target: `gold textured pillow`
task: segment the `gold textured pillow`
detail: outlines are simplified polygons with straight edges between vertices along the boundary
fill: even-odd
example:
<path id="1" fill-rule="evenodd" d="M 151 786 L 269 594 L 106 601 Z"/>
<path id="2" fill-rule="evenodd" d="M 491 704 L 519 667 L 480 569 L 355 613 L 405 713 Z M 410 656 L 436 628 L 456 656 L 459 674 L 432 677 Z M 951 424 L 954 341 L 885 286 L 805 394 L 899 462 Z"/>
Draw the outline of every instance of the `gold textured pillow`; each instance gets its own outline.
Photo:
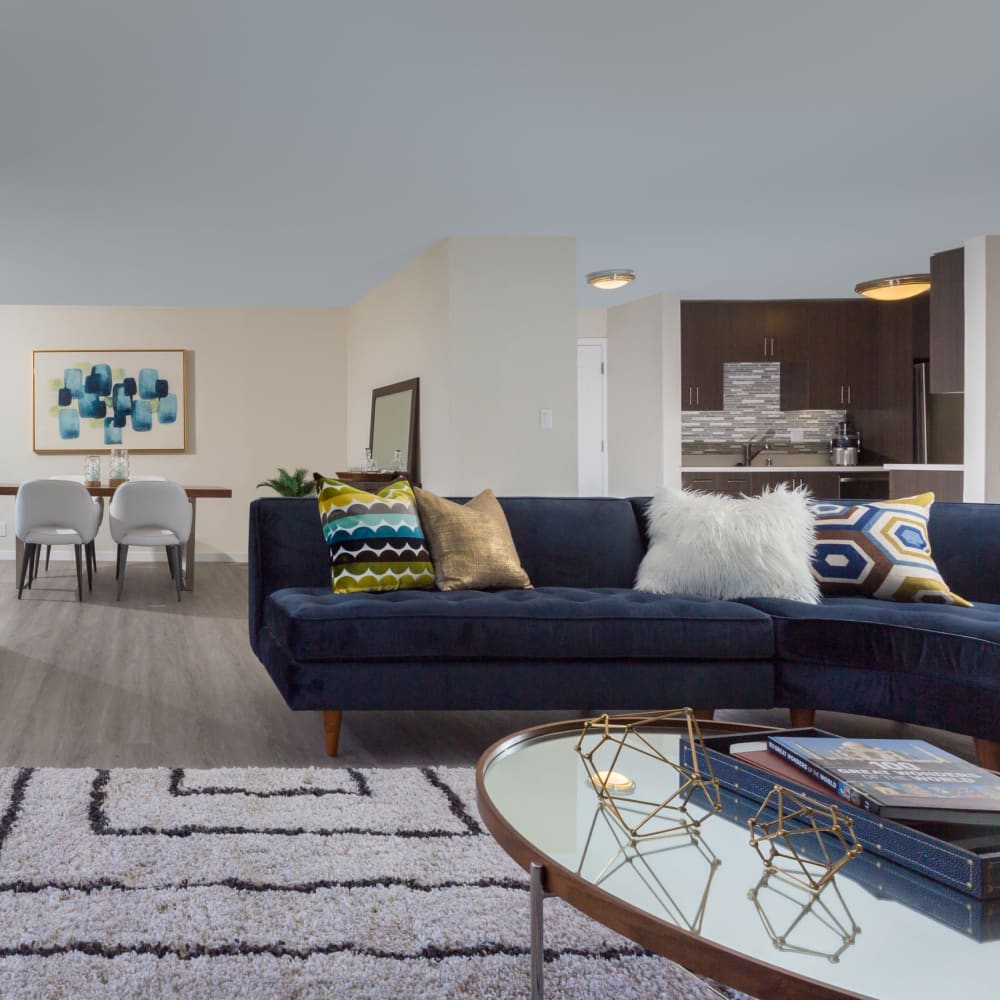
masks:
<path id="1" fill-rule="evenodd" d="M 464 505 L 456 503 L 419 488 L 414 488 L 420 520 L 432 555 L 438 589 L 445 591 L 468 589 L 531 588 L 531 583 L 521 564 L 505 515 L 492 490 L 485 490 Z"/>

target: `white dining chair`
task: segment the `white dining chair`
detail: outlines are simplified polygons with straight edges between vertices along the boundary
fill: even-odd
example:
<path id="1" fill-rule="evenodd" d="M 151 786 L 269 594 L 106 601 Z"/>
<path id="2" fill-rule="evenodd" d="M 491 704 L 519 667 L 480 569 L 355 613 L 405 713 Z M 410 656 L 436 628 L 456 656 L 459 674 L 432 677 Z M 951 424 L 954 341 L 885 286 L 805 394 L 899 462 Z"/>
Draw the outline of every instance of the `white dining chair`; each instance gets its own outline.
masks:
<path id="1" fill-rule="evenodd" d="M 112 497 L 109 509 L 109 524 L 112 537 L 117 544 L 117 599 L 120 600 L 123 589 L 128 550 L 131 545 L 164 546 L 170 571 L 175 583 L 177 599 L 181 600 L 182 578 L 182 551 L 189 538 L 192 524 L 192 509 L 183 486 L 170 480 L 129 480 L 119 486 Z"/>
<path id="2" fill-rule="evenodd" d="M 76 563 L 78 599 L 82 602 L 82 550 L 93 543 L 100 523 L 100 511 L 82 484 L 72 481 L 52 479 L 38 479 L 25 482 L 18 489 L 15 501 L 15 535 L 25 544 L 18 584 L 18 599 L 21 599 L 26 577 L 30 588 L 36 574 L 41 545 L 74 545 Z M 91 561 L 87 559 L 88 590 L 92 589 Z"/>
<path id="3" fill-rule="evenodd" d="M 97 569 L 96 558 L 95 541 L 92 540 L 89 545 L 85 547 L 85 554 L 88 561 L 88 573 L 92 572 L 96 575 Z M 49 479 L 74 482 L 84 485 L 85 477 L 81 475 L 56 475 L 48 477 Z M 99 510 L 98 532 L 103 521 L 104 505 L 101 499 L 92 496 L 92 500 Z M 48 573 L 51 551 L 51 545 L 46 545 L 45 569 Z M 34 575 L 37 576 L 40 547 L 36 551 L 34 570 Z"/>

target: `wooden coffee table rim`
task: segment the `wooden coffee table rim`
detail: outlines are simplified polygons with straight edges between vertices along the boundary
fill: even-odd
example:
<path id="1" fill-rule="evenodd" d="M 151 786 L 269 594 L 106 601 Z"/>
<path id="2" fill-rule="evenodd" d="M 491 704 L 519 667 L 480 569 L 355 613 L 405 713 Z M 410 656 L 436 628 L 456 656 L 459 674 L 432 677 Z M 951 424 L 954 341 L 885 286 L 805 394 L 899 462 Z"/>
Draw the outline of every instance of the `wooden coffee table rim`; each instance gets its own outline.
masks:
<path id="1" fill-rule="evenodd" d="M 478 809 L 488 830 L 501 847 L 527 872 L 533 862 L 544 866 L 543 882 L 545 891 L 565 900 L 578 910 L 650 951 L 673 960 L 692 972 L 707 976 L 766 1000 L 800 1000 L 804 995 L 813 1000 L 872 1000 L 867 995 L 841 990 L 815 980 L 792 973 L 717 944 L 649 914 L 596 886 L 542 853 L 515 830 L 494 806 L 485 790 L 484 777 L 487 766 L 499 755 L 526 741 L 555 736 L 580 729 L 583 719 L 540 726 L 518 732 L 497 742 L 482 755 L 477 766 L 476 783 Z M 703 733 L 759 732 L 766 727 L 732 723 L 701 721 L 699 725 Z"/>

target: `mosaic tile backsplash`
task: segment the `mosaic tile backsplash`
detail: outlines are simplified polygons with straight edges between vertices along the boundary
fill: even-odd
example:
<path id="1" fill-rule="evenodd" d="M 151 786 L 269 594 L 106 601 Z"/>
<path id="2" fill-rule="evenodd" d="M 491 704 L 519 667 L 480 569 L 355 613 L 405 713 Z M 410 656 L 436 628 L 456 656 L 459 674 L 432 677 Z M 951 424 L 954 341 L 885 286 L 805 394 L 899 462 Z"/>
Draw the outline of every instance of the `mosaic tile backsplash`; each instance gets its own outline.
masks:
<path id="1" fill-rule="evenodd" d="M 813 410 L 781 411 L 780 406 L 780 362 L 753 362 L 749 363 L 728 363 L 724 365 L 724 411 L 688 411 L 682 413 L 682 452 L 688 454 L 738 451 L 743 442 L 770 429 L 775 433 L 768 439 L 770 448 L 776 451 L 801 454 L 825 451 L 838 422 L 845 420 L 845 410 Z M 791 428 L 802 429 L 804 440 L 793 444 L 791 438 Z"/>

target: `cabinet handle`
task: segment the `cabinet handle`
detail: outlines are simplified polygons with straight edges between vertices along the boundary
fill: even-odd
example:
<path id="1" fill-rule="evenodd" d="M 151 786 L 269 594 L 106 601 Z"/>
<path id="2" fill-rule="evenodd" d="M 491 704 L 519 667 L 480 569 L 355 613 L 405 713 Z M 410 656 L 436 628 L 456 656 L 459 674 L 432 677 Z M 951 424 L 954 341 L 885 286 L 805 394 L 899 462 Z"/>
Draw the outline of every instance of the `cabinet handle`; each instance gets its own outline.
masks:
<path id="1" fill-rule="evenodd" d="M 772 337 L 768 339 L 770 339 L 770 355 L 773 359 L 774 355 L 774 338 Z"/>
<path id="2" fill-rule="evenodd" d="M 768 338 L 764 336 L 763 341 L 763 353 L 764 357 L 768 357 Z"/>
<path id="3" fill-rule="evenodd" d="M 693 405 L 693 388 L 689 386 L 688 397 L 688 405 L 691 406 Z"/>
<path id="4" fill-rule="evenodd" d="M 847 387 L 847 404 L 851 406 L 852 400 L 851 386 L 849 384 Z"/>
<path id="5" fill-rule="evenodd" d="M 695 404 L 700 406 L 700 386 L 695 386 Z"/>
<path id="6" fill-rule="evenodd" d="M 844 403 L 844 387 L 842 384 L 840 387 L 840 402 L 842 406 Z"/>

